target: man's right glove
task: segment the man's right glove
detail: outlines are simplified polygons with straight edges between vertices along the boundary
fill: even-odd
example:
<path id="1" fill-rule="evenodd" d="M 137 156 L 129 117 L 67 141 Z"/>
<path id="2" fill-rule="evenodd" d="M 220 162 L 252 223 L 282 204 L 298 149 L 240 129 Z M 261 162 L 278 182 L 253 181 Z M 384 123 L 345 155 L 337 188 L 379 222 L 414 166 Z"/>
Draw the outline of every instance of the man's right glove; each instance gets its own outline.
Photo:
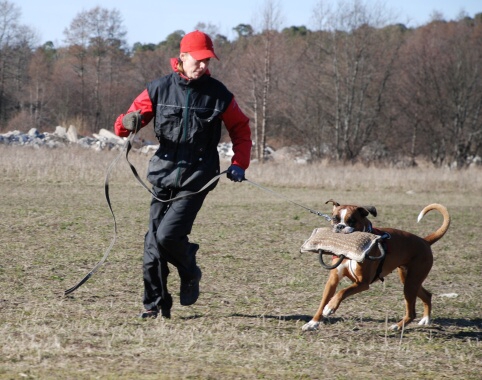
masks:
<path id="1" fill-rule="evenodd" d="M 131 112 L 125 115 L 122 120 L 122 125 L 123 125 L 125 129 L 136 132 L 140 130 L 141 126 L 142 116 L 140 112 L 142 111 L 138 110 L 137 111 Z"/>
<path id="2" fill-rule="evenodd" d="M 231 180 L 235 182 L 241 182 L 246 179 L 245 178 L 244 176 L 245 172 L 242 168 L 236 165 L 231 165 L 227 170 L 227 177 Z"/>

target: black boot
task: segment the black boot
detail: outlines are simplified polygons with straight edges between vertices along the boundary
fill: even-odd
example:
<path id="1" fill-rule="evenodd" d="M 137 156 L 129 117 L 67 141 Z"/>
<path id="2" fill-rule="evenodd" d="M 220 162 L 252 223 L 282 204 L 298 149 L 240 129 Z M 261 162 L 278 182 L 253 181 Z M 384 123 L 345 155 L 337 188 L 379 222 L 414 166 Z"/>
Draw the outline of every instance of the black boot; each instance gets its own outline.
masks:
<path id="1" fill-rule="evenodd" d="M 152 318 L 154 319 L 158 317 L 159 311 L 161 312 L 161 316 L 165 318 L 170 319 L 171 317 L 171 310 L 173 302 L 172 298 L 170 294 L 165 294 L 159 305 L 152 309 L 148 310 L 146 310 L 139 315 L 140 318 L 145 319 Z"/>
<path id="2" fill-rule="evenodd" d="M 179 273 L 181 281 L 180 290 L 180 304 L 184 306 L 188 306 L 194 304 L 197 300 L 199 296 L 199 283 L 201 279 L 202 275 L 201 269 L 196 265 L 196 260 L 195 256 L 197 251 L 199 248 L 199 244 L 190 244 L 188 254 L 192 257 L 191 264 L 191 270 L 187 273 L 183 271 Z"/>
<path id="3" fill-rule="evenodd" d="M 160 263 L 161 280 L 162 292 L 162 298 L 159 304 L 161 311 L 161 315 L 165 318 L 171 319 L 171 313 L 170 311 L 172 307 L 173 302 L 172 297 L 168 290 L 167 285 L 167 278 L 170 272 L 168 266 L 167 261 L 161 258 Z"/>
<path id="4" fill-rule="evenodd" d="M 171 310 L 173 302 L 171 295 L 168 292 L 163 298 L 160 304 L 161 313 L 162 317 L 169 319 L 171 318 Z"/>

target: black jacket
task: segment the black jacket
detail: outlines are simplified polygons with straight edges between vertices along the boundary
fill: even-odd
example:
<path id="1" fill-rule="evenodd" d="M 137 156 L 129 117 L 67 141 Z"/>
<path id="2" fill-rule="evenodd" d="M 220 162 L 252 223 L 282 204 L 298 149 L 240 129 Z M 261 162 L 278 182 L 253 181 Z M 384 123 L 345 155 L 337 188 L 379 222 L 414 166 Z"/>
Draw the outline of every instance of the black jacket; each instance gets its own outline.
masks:
<path id="1" fill-rule="evenodd" d="M 176 73 L 172 73 L 147 84 L 147 90 L 155 112 L 154 128 L 160 144 L 159 148 L 149 163 L 148 174 L 147 178 L 154 186 L 176 190 L 196 191 L 219 173 L 220 167 L 217 146 L 220 140 L 221 132 L 221 115 L 226 109 L 234 97 L 221 82 L 206 74 L 197 80 L 189 81 Z"/>

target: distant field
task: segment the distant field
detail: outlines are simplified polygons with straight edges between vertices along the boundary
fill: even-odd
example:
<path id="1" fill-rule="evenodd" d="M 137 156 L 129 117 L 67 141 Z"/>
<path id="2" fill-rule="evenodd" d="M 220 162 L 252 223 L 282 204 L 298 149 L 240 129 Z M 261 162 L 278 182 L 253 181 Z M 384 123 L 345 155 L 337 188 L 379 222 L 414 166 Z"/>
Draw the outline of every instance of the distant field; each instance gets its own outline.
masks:
<path id="1" fill-rule="evenodd" d="M 326 200 L 377 206 L 379 217 L 372 219 L 375 225 L 401 228 L 424 236 L 439 227 L 442 217 L 433 211 L 417 224 L 417 214 L 430 202 L 444 203 L 453 218 L 448 234 L 434 246 L 435 264 L 424 286 L 433 293 L 433 325 L 420 328 L 415 321 L 401 334 L 386 329 L 404 315 L 402 289 L 396 274 L 389 275 L 383 284 L 375 283 L 370 290 L 343 302 L 337 313 L 315 332 L 303 333 L 301 327 L 317 309 L 328 272 L 319 265 L 316 255 L 299 254 L 299 248 L 317 226 L 327 225 L 324 219 L 248 183 L 235 184 L 224 178 L 209 196 L 198 217 L 190 239 L 202 245 L 197 258 L 203 271 L 200 300 L 192 307 L 180 307 L 178 299 L 179 280 L 175 273 L 168 280 L 174 299 L 172 320 L 140 320 L 136 317 L 142 309 L 142 253 L 150 196 L 135 180 L 123 158 L 119 160 L 111 176 L 110 193 L 120 235 L 105 265 L 83 286 L 67 298 L 62 293 L 83 278 L 101 258 L 113 235 L 113 221 L 105 200 L 103 182 L 107 168 L 119 152 L 96 152 L 79 149 L 35 149 L 0 146 L 1 171 L 0 266 L 0 379 L 309 379 L 480 379 L 482 352 L 481 278 L 482 268 L 482 170 L 453 171 L 432 168 L 390 169 L 283 164 L 252 165 L 246 176 L 291 200 L 324 213 L 331 212 Z M 145 173 L 149 156 L 132 153 L 132 160 L 141 175 Z M 417 302 L 418 317 L 423 307 Z"/>

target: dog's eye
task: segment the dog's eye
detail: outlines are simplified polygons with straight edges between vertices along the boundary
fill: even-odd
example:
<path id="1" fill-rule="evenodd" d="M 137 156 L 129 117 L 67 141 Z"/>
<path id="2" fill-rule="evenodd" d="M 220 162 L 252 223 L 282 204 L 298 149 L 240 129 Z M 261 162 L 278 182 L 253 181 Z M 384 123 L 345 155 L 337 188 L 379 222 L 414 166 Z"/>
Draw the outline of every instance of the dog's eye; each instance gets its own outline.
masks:
<path id="1" fill-rule="evenodd" d="M 332 219 L 332 221 L 336 223 L 340 223 L 341 220 L 340 220 L 339 216 L 334 216 Z"/>
<path id="2" fill-rule="evenodd" d="M 355 219 L 351 218 L 350 217 L 347 221 L 347 224 L 350 225 L 354 225 L 355 223 Z"/>

